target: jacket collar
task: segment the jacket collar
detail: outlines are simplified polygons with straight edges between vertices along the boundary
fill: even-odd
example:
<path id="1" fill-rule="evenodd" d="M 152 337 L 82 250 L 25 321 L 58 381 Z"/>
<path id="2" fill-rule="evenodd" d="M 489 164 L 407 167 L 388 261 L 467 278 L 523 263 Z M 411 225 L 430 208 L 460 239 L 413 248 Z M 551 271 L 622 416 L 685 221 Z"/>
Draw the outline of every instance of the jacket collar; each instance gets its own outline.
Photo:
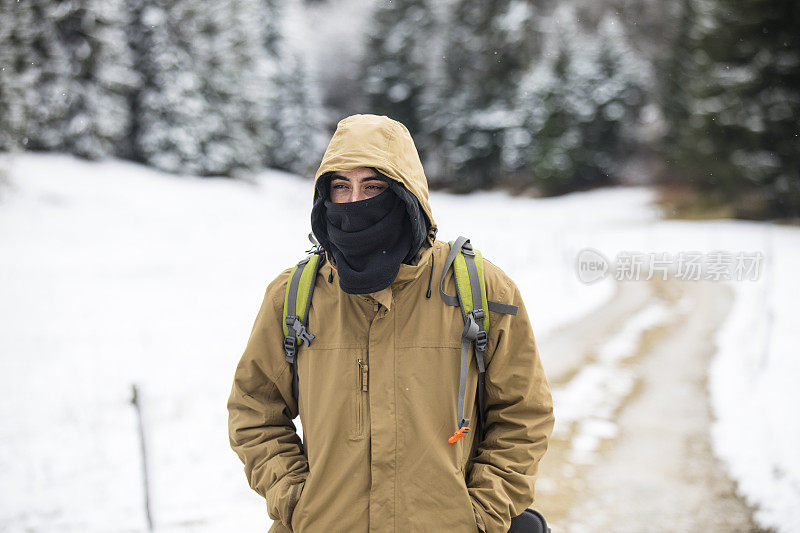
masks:
<path id="1" fill-rule="evenodd" d="M 399 294 L 414 281 L 424 275 L 430 275 L 431 265 L 435 248 L 428 239 L 423 246 L 413 264 L 401 264 L 397 275 L 395 279 L 389 286 L 379 291 L 361 295 L 348 295 L 378 302 L 386 308 L 390 310 L 395 295 Z M 326 252 L 325 260 L 329 265 L 335 271 L 338 279 L 338 272 L 335 265 L 331 260 L 330 256 Z"/>

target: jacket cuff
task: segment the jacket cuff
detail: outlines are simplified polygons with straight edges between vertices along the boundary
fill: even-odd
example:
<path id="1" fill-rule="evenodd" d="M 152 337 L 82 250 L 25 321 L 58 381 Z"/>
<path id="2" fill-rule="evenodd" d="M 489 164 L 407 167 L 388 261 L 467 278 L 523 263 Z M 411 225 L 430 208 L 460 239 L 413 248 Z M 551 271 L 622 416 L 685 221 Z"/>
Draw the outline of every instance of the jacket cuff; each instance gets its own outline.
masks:
<path id="1" fill-rule="evenodd" d="M 286 476 L 267 492 L 267 503 L 269 516 L 275 521 L 280 521 L 291 531 L 291 521 L 294 509 L 300 497 L 301 492 L 304 486 L 305 478 L 294 476 Z"/>
<path id="2" fill-rule="evenodd" d="M 305 481 L 292 485 L 290 488 L 289 498 L 287 504 L 287 510 L 286 514 L 287 518 L 287 523 L 290 529 L 293 531 L 292 522 L 294 511 L 299 500 L 304 487 Z"/>

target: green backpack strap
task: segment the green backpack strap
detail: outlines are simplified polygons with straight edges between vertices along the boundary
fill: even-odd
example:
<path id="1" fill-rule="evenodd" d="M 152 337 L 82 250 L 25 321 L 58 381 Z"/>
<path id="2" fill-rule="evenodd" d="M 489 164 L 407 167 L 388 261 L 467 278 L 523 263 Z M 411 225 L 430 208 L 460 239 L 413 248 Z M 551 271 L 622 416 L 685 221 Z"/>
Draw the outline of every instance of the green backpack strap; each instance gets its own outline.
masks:
<path id="1" fill-rule="evenodd" d="M 292 367 L 292 391 L 295 398 L 299 403 L 299 395 L 297 361 L 297 351 L 298 343 L 308 345 L 316 337 L 307 330 L 308 320 L 308 313 L 312 299 L 316 277 L 320 262 L 320 254 L 316 253 L 299 262 L 292 270 L 290 274 L 290 280 L 287 285 L 284 302 L 283 317 L 284 349 L 286 360 Z"/>
<path id="2" fill-rule="evenodd" d="M 442 299 L 447 305 L 460 306 L 465 323 L 461 338 L 460 376 L 459 381 L 457 431 L 448 439 L 451 444 L 456 442 L 470 431 L 470 420 L 464 417 L 464 404 L 470 345 L 474 343 L 474 350 L 478 372 L 477 396 L 478 400 L 478 421 L 482 434 L 485 430 L 485 412 L 486 408 L 485 393 L 485 353 L 490 325 L 488 311 L 493 311 L 505 314 L 516 315 L 517 306 L 487 300 L 484 273 L 484 265 L 481 253 L 473 249 L 467 237 L 459 236 L 457 240 L 450 244 L 451 248 L 446 260 L 440 280 L 439 292 Z M 450 295 L 444 292 L 444 278 L 452 264 L 454 272 L 457 296 Z"/>

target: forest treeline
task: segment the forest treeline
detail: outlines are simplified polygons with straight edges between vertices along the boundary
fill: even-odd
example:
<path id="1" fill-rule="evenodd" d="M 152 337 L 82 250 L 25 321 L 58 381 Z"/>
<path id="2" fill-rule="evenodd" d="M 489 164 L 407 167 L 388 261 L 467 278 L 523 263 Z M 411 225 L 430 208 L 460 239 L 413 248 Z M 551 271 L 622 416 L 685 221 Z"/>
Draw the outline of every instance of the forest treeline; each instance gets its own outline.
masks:
<path id="1" fill-rule="evenodd" d="M 318 160 L 334 121 L 352 110 L 390 115 L 408 126 L 420 150 L 431 185 L 461 191 L 506 186 L 548 195 L 625 181 L 682 183 L 694 187 L 711 204 L 726 205 L 735 216 L 751 218 L 800 217 L 800 50 L 796 28 L 800 18 L 800 4 L 791 0 L 677 0 L 673 2 L 634 1 L 400 0 L 371 2 L 366 31 L 353 33 L 364 40 L 359 65 L 347 86 L 315 78 L 304 57 L 289 46 L 278 0 L 75 0 L 59 2 L 39 0 L 0 0 L 0 150 L 59 150 L 90 158 L 123 157 L 170 171 L 203 175 L 235 175 L 238 170 L 268 166 L 306 174 Z"/>
<path id="2" fill-rule="evenodd" d="M 288 53 L 282 39 L 277 1 L 253 0 L 3 0 L 0 37 L 0 149 L 24 148 L 30 150 L 62 151 L 93 159 L 110 156 L 131 159 L 168 171 L 204 175 L 230 175 L 239 170 L 266 166 L 301 172 L 306 170 L 305 162 L 317 157 L 323 120 L 310 88 L 306 66 L 296 54 Z"/>

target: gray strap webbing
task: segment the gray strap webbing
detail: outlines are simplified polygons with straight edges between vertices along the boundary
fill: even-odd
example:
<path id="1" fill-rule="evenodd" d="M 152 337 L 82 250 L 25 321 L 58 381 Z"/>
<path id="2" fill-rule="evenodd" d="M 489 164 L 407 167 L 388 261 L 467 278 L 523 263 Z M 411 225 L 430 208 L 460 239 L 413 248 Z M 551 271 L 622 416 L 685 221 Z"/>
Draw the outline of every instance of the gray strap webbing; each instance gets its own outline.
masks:
<path id="1" fill-rule="evenodd" d="M 289 335 L 284 338 L 284 347 L 289 342 L 292 347 L 291 352 L 287 350 L 286 355 L 286 360 L 291 364 L 292 376 L 292 393 L 299 406 L 299 388 L 298 373 L 296 353 L 296 339 L 293 324 L 287 324 L 289 327 Z M 287 303 L 287 321 L 292 317 L 296 317 L 296 301 L 299 281 L 306 264 L 301 261 L 297 266 L 290 281 Z"/>
<path id="2" fill-rule="evenodd" d="M 467 237 L 459 236 L 454 243 L 451 244 L 451 248 L 443 267 L 439 288 L 440 296 L 445 303 L 449 305 L 459 307 L 460 303 L 457 296 L 449 295 L 445 293 L 443 287 L 445 275 L 450 269 L 454 261 L 457 254 L 461 249 L 464 243 L 468 242 Z"/>
<path id="3" fill-rule="evenodd" d="M 308 326 L 309 316 L 309 311 L 312 299 L 313 294 L 316 284 L 315 282 L 321 261 L 319 257 L 315 263 L 314 271 L 311 278 L 311 282 L 309 287 L 308 294 L 305 306 L 304 315 L 304 325 Z"/>
<path id="4" fill-rule="evenodd" d="M 480 278 L 479 278 L 475 261 L 475 255 L 471 250 L 468 238 L 460 236 L 452 244 L 441 273 L 439 288 L 441 298 L 448 305 L 461 307 L 463 315 L 464 305 L 460 300 L 461 296 L 456 282 L 456 296 L 445 293 L 443 288 L 445 275 L 451 268 L 458 253 L 464 249 L 464 255 L 472 296 L 472 311 L 465 316 L 465 325 L 462 333 L 461 344 L 459 386 L 458 397 L 458 428 L 469 426 L 469 419 L 464 419 L 464 408 L 470 343 L 475 342 L 475 354 L 478 371 L 478 386 L 477 397 L 479 405 L 478 417 L 482 431 L 485 431 L 485 393 L 484 389 L 485 361 L 485 353 L 487 338 L 486 333 L 483 329 L 483 318 L 489 310 L 503 314 L 516 315 L 518 310 L 518 306 L 487 300 L 487 309 L 483 309 Z"/>
<path id="5" fill-rule="evenodd" d="M 472 299 L 472 309 L 475 310 L 482 309 L 483 305 L 482 303 L 481 286 L 475 262 L 475 257 L 474 252 L 468 250 L 464 250 L 463 254 L 470 283 Z M 483 329 L 481 325 L 481 330 Z"/>
<path id="6" fill-rule="evenodd" d="M 469 419 L 465 419 L 464 414 L 464 405 L 467 374 L 469 358 L 469 351 L 470 345 L 476 337 L 479 330 L 479 325 L 474 319 L 472 315 L 469 315 L 462 332 L 460 362 L 460 371 L 458 401 L 458 427 L 469 426 Z"/>
<path id="7" fill-rule="evenodd" d="M 287 317 L 296 316 L 296 300 L 300 277 L 301 277 L 308 260 L 306 259 L 298 263 L 298 264 L 290 281 L 287 305 Z"/>
<path id="8" fill-rule="evenodd" d="M 513 315 L 516 316 L 518 311 L 518 306 L 510 304 L 506 304 L 499 302 L 488 300 L 488 309 L 491 311 L 503 314 Z"/>
<path id="9" fill-rule="evenodd" d="M 469 322 L 476 325 L 468 331 L 463 331 L 469 335 L 468 339 L 462 335 L 462 351 L 464 350 L 466 341 L 467 358 L 470 342 L 474 343 L 474 350 L 479 378 L 477 397 L 479 405 L 478 415 L 479 423 L 482 430 L 484 424 L 482 411 L 485 401 L 480 385 L 485 371 L 485 354 L 487 335 L 483 328 L 484 320 L 486 311 L 482 308 L 481 284 L 476 265 L 474 252 L 464 250 L 463 254 L 469 279 L 472 298 L 472 310 L 469 314 Z M 459 403 L 463 405 L 464 401 L 460 394 L 465 394 L 466 384 L 460 384 L 459 391 L 460 396 Z M 466 374 L 462 377 L 466 381 Z"/>
<path id="10" fill-rule="evenodd" d="M 297 362 L 297 334 L 307 344 L 315 337 L 304 329 L 308 322 L 309 310 L 315 284 L 315 280 L 320 261 L 316 261 L 315 268 L 305 306 L 304 320 L 300 322 L 296 312 L 296 302 L 300 279 L 311 258 L 306 258 L 298 263 L 289 283 L 287 302 L 287 326 L 289 326 L 289 335 L 284 338 L 284 346 L 291 345 L 291 350 L 286 349 L 286 360 L 292 365 L 292 391 L 299 407 L 299 380 Z"/>

